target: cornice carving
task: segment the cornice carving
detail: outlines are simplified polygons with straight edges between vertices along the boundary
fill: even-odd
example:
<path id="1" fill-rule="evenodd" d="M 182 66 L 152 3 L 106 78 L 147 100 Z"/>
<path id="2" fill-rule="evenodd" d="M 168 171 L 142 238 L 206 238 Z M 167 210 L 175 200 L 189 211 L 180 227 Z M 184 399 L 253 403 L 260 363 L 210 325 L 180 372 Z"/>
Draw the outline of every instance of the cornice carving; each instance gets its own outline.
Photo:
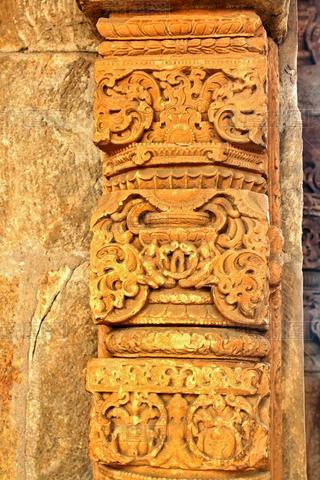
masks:
<path id="1" fill-rule="evenodd" d="M 176 12 L 183 11 L 182 16 L 187 17 L 186 12 L 197 17 L 201 15 L 209 15 L 214 11 L 219 12 L 218 8 L 222 9 L 226 7 L 225 0 L 199 0 L 196 5 L 192 0 L 167 0 L 151 1 L 147 3 L 136 0 L 125 0 L 119 4 L 118 0 L 77 0 L 78 5 L 91 19 L 95 21 L 100 17 L 113 17 L 113 12 L 127 14 L 130 12 L 142 12 L 149 15 L 153 12 L 159 12 L 164 13 L 167 17 L 169 12 Z M 263 21 L 265 27 L 276 41 L 281 41 L 284 37 L 286 32 L 289 9 L 289 0 L 273 0 L 272 2 L 267 0 L 229 0 L 228 5 L 228 16 L 232 20 L 232 12 L 236 12 L 231 24 L 239 25 L 239 22 L 234 20 L 234 18 L 238 20 L 239 14 L 243 15 L 249 13 L 245 10 L 239 11 L 239 9 L 253 9 Z M 134 32 L 130 32 L 134 39 Z M 196 6 L 197 11 L 193 10 Z"/>
<path id="2" fill-rule="evenodd" d="M 158 15 L 154 14 L 138 16 L 115 16 L 110 19 L 102 18 L 98 20 L 97 27 L 100 34 L 107 39 L 122 39 L 133 40 L 150 38 L 152 39 L 161 38 L 165 39 L 172 37 L 176 39 L 194 37 L 198 39 L 202 38 L 239 37 L 252 37 L 263 33 L 261 20 L 259 16 L 255 15 L 251 12 L 239 11 L 233 11 L 229 13 L 226 10 L 221 16 L 217 12 L 214 16 L 198 10 L 191 15 L 184 13 L 174 13 L 166 17 L 162 14 Z"/>

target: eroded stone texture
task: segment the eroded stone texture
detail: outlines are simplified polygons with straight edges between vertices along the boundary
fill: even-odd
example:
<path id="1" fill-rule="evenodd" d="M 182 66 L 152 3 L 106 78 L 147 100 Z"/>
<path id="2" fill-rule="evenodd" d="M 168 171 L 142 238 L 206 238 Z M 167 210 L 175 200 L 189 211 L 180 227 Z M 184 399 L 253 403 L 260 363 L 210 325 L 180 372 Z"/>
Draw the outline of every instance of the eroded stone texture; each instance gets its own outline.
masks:
<path id="1" fill-rule="evenodd" d="M 87 283 L 88 263 L 82 263 L 73 270 L 65 266 L 56 272 L 49 272 L 38 291 L 38 304 L 32 323 L 31 348 L 29 352 L 29 362 L 30 368 L 27 416 L 27 478 L 43 480 L 49 479 L 56 480 L 90 479 L 91 471 L 87 461 L 87 441 L 88 425 L 87 420 L 90 408 L 89 400 L 83 392 L 84 383 L 83 378 L 87 360 L 87 356 L 95 352 L 96 344 L 92 335 L 92 327 L 90 323 L 90 315 L 87 299 Z"/>
<path id="2" fill-rule="evenodd" d="M 88 51 L 94 51 L 97 40 L 97 36 L 93 24 L 78 10 L 75 0 L 56 0 L 52 2 L 51 0 L 4 0 L 1 2 L 0 21 L 0 51 L 6 52 L 11 51 L 77 51 L 81 50 Z"/>
<path id="3" fill-rule="evenodd" d="M 29 54 L 21 53 L 1 55 L 1 167 L 1 265 L 1 361 L 3 366 L 0 378 L 2 400 L 0 440 L 1 444 L 0 471 L 1 480 L 18 480 L 91 478 L 87 451 L 87 420 L 89 413 L 88 396 L 84 388 L 84 369 L 87 357 L 93 354 L 96 348 L 96 339 L 92 332 L 87 289 L 87 267 L 89 236 L 89 216 L 99 188 L 99 156 L 91 142 L 92 56 L 73 53 L 57 54 Z"/>
<path id="4" fill-rule="evenodd" d="M 77 250 L 85 249 L 89 238 L 87 217 L 90 213 L 95 195 L 95 185 L 98 178 L 97 155 L 94 149 L 89 143 L 91 127 L 90 121 L 91 105 L 90 99 L 92 58 L 73 54 L 64 55 L 54 54 L 30 55 L 7 55 L 1 57 L 3 91 L 0 102 L 0 106 L 4 121 L 1 130 L 1 148 L 3 156 L 3 174 L 5 179 L 3 197 L 4 214 L 0 220 L 3 232 L 0 242 L 7 250 L 18 248 L 23 251 L 28 250 L 28 241 L 31 245 L 36 243 L 44 249 L 60 249 L 61 253 L 71 252 L 77 256 Z"/>
<path id="5" fill-rule="evenodd" d="M 297 23 L 297 7 L 296 2 L 291 2 L 291 8 L 289 20 L 290 30 L 284 44 L 279 48 L 281 97 L 281 163 L 282 228 L 284 237 L 284 261 L 282 287 L 283 297 L 283 321 L 282 326 L 283 346 L 282 359 L 283 357 L 282 384 L 283 406 L 284 419 L 283 428 L 284 466 L 283 479 L 298 480 L 305 480 L 306 476 L 304 401 L 303 391 L 304 387 L 303 376 L 303 333 L 302 268 L 301 228 L 302 218 L 302 154 L 301 119 L 297 104 L 297 47 L 296 43 Z"/>

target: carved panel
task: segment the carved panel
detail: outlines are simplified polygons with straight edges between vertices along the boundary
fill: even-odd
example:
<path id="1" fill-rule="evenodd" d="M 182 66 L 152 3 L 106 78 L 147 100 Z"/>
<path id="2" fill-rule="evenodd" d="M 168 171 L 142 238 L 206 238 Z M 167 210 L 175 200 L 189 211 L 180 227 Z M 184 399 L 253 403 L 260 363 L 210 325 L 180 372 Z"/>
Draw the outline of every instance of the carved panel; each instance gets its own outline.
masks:
<path id="1" fill-rule="evenodd" d="M 206 361 L 168 360 L 128 360 L 95 360 L 89 364 L 89 380 L 88 389 L 94 393 L 93 417 L 91 435 L 92 457 L 111 465 L 132 466 L 147 465 L 164 469 L 181 468 L 195 470 L 248 470 L 258 466 L 266 466 L 268 457 L 268 441 L 269 419 L 268 407 L 269 385 L 269 368 L 263 364 L 249 364 L 245 367 L 229 364 L 214 364 Z"/>
<path id="2" fill-rule="evenodd" d="M 277 121 L 268 123 L 268 117 L 277 118 L 277 81 L 276 46 L 268 42 L 260 18 L 251 11 L 228 11 L 146 16 L 116 16 L 98 21 L 98 28 L 105 40 L 98 49 L 101 57 L 96 64 L 95 130 L 94 141 L 103 153 L 103 194 L 92 219 L 93 238 L 91 252 L 90 301 L 94 320 L 99 326 L 100 358 L 89 362 L 87 386 L 94 398 L 91 424 L 90 449 L 96 479 L 208 478 L 275 480 L 280 471 L 279 429 L 268 418 L 279 420 L 279 383 L 277 377 L 280 366 L 279 336 L 281 311 L 280 279 L 281 267 L 280 201 Z"/>
<path id="3" fill-rule="evenodd" d="M 228 190 L 214 191 L 209 188 L 196 196 L 192 190 L 166 191 L 133 191 L 112 193 L 102 204 L 93 220 L 94 238 L 92 246 L 91 305 L 98 322 L 117 323 L 127 321 L 146 306 L 149 290 L 165 289 L 170 296 L 175 296 L 174 304 L 193 304 L 193 292 L 211 291 L 211 303 L 213 307 L 210 323 L 219 322 L 241 324 L 265 324 L 267 320 L 266 302 L 267 298 L 267 259 L 269 251 L 266 200 L 264 196 L 249 192 Z M 172 304 L 172 299 L 168 298 L 160 303 Z M 182 288 L 181 294 L 172 288 Z M 143 314 L 140 323 L 144 323 Z"/>

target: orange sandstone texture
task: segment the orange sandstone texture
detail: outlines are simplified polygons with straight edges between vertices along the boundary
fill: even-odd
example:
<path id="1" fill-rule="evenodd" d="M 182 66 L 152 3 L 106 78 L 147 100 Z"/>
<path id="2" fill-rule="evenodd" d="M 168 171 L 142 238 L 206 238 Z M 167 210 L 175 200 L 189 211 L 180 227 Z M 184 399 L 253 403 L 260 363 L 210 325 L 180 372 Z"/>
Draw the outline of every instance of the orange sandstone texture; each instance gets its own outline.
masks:
<path id="1" fill-rule="evenodd" d="M 261 480 L 282 478 L 280 386 L 281 344 L 281 297 L 280 292 L 282 239 L 280 231 L 280 214 L 277 47 L 268 40 L 260 18 L 254 11 L 217 10 L 129 16 L 117 15 L 99 20 L 97 26 L 105 40 L 98 49 L 101 57 L 95 64 L 96 93 L 94 107 L 95 126 L 94 141 L 102 151 L 103 193 L 92 219 L 90 302 L 95 323 L 114 328 L 99 335 L 100 342 L 105 334 L 105 349 L 88 366 L 87 387 L 94 397 L 90 437 L 90 451 L 96 478 L 210 478 L 253 478 Z"/>

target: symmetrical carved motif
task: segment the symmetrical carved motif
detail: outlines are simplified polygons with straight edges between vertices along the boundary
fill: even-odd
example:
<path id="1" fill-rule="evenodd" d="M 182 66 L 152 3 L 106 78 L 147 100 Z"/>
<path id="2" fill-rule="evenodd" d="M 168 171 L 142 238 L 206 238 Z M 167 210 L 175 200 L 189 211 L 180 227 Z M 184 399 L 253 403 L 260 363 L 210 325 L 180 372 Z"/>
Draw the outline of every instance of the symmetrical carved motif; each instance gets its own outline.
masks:
<path id="1" fill-rule="evenodd" d="M 109 72 L 104 70 L 104 74 L 98 84 L 96 99 L 96 123 L 95 142 L 102 148 L 110 143 L 117 145 L 124 145 L 141 140 L 144 143 L 162 143 L 178 145 L 189 145 L 195 143 L 207 143 L 213 141 L 217 136 L 223 140 L 232 143 L 265 146 L 266 108 L 264 86 L 265 79 L 255 67 L 245 69 L 236 66 L 210 70 L 187 66 L 185 67 L 146 71 L 138 70 L 132 71 L 128 69 Z M 150 153 L 141 158 L 141 164 L 149 160 Z"/>
<path id="2" fill-rule="evenodd" d="M 105 40 L 98 49 L 102 57 L 96 64 L 95 132 L 94 141 L 103 152 L 103 194 L 92 220 L 93 238 L 91 252 L 90 299 L 94 320 L 99 326 L 99 358 L 89 362 L 87 386 L 94 398 L 91 423 L 90 448 L 96 479 L 118 478 L 149 480 L 153 478 L 265 480 L 273 478 L 274 429 L 268 417 L 275 418 L 275 388 L 280 356 L 278 338 L 280 311 L 281 236 L 279 232 L 279 192 L 277 134 L 268 124 L 269 107 L 276 114 L 273 94 L 268 99 L 268 88 L 275 92 L 275 65 L 268 71 L 268 46 L 260 18 L 251 11 L 193 12 L 167 15 L 129 16 L 118 15 L 98 21 L 98 28 Z"/>
<path id="3" fill-rule="evenodd" d="M 263 31 L 261 19 L 252 12 L 237 11 L 233 10 L 231 13 L 226 11 L 221 14 L 217 13 L 211 15 L 206 12 L 198 11 L 190 15 L 183 13 L 172 13 L 170 16 L 153 14 L 148 17 L 138 15 L 130 17 L 124 16 L 120 16 L 113 18 L 111 22 L 104 18 L 100 18 L 97 24 L 97 28 L 102 36 L 107 39 L 125 39 L 136 40 L 141 38 L 146 39 L 165 38 L 172 37 L 176 39 L 197 38 L 242 37 L 256 37 L 262 35 Z"/>
<path id="4" fill-rule="evenodd" d="M 94 220 L 94 238 L 92 246 L 91 305 L 98 322 L 119 323 L 127 320 L 143 308 L 147 300 L 148 291 L 152 289 L 181 287 L 184 291 L 183 296 L 191 297 L 194 289 L 211 288 L 212 302 L 218 311 L 225 319 L 242 324 L 263 324 L 266 320 L 267 279 L 268 231 L 265 197 L 254 193 L 239 191 L 213 191 L 209 189 L 195 197 L 192 190 L 145 192 L 133 191 L 113 193 L 103 202 Z M 186 303 L 182 297 L 179 303 Z M 185 211 L 180 210 L 183 204 Z"/>
<path id="5" fill-rule="evenodd" d="M 248 364 L 245 368 L 234 365 L 214 364 L 204 361 L 158 360 L 107 360 L 103 363 L 94 361 L 89 366 L 89 390 L 95 393 L 91 436 L 92 454 L 95 459 L 113 465 L 148 465 L 152 467 L 204 470 L 249 470 L 257 466 L 265 466 L 268 458 L 268 434 L 269 416 L 268 412 L 269 370 L 266 364 Z"/>

